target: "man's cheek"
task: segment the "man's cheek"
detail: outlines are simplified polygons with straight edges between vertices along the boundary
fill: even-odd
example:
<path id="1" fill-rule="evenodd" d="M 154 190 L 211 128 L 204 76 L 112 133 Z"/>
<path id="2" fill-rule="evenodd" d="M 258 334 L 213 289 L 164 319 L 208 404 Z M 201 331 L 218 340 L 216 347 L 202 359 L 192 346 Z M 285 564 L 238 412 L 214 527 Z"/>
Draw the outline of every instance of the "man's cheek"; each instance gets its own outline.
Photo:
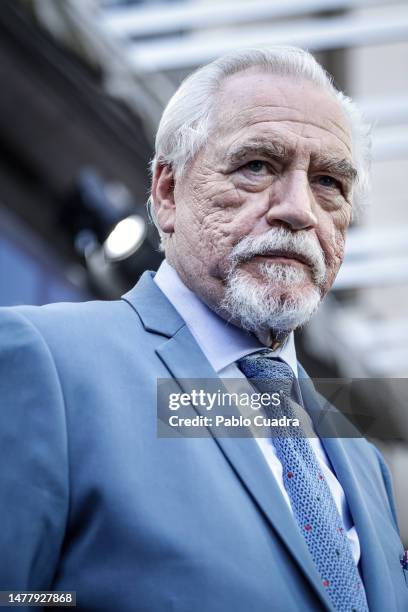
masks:
<path id="1" fill-rule="evenodd" d="M 344 257 L 344 240 L 342 236 L 338 234 L 333 241 L 325 254 L 325 257 L 327 265 L 327 272 L 328 290 L 332 285 L 342 264 Z"/>
<path id="2" fill-rule="evenodd" d="M 207 252 L 207 260 L 209 264 L 209 270 L 211 277 L 223 279 L 229 267 L 229 257 L 233 247 L 233 240 L 228 226 L 227 226 L 221 224 L 211 229 L 211 233 L 204 238 Z"/>
<path id="3" fill-rule="evenodd" d="M 205 198 L 205 206 L 209 211 L 226 210 L 230 209 L 235 210 L 243 205 L 244 199 L 243 195 L 230 180 L 226 180 L 224 176 L 219 176 L 213 179 L 210 184 L 206 186 L 201 195 Z"/>
<path id="4" fill-rule="evenodd" d="M 231 220 L 228 211 L 221 209 L 211 209 L 201 218 L 202 232 L 202 239 L 211 244 L 213 249 L 218 250 L 218 246 L 222 248 L 225 243 L 229 241 L 232 228 L 231 225 Z"/>

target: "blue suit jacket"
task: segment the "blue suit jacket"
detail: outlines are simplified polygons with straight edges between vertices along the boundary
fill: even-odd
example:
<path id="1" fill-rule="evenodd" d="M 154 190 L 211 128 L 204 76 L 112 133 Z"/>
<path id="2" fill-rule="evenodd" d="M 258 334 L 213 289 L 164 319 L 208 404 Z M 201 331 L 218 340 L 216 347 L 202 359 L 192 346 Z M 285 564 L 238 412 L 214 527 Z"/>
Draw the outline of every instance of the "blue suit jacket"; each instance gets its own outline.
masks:
<path id="1" fill-rule="evenodd" d="M 182 319 L 154 283 L 150 273 L 145 273 L 135 288 L 119 301 L 0 309 L 0 590 L 77 590 L 78 609 L 97 612 L 112 611 L 258 612 L 331 610 L 330 605 L 303 540 L 255 440 L 234 438 L 156 438 L 156 377 L 200 378 L 216 376 Z M 408 610 L 408 588 L 400 562 L 401 550 L 388 471 L 379 453 L 365 439 L 323 439 L 329 458 L 345 491 L 362 547 L 361 568 L 371 612 Z M 316 406 L 316 395 L 305 387 L 305 404 L 312 413 Z"/>

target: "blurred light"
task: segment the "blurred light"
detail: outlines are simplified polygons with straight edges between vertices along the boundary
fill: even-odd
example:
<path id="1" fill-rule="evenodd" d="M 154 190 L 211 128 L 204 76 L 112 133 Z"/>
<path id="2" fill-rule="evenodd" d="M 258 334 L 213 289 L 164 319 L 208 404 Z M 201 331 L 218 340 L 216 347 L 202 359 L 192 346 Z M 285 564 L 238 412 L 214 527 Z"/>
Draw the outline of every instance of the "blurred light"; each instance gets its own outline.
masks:
<path id="1" fill-rule="evenodd" d="M 105 181 L 96 169 L 85 167 L 80 172 L 74 184 L 62 200 L 60 222 L 65 230 L 71 234 L 76 250 L 85 264 L 90 287 L 99 295 L 106 299 L 116 299 L 131 288 L 145 270 L 158 268 L 163 258 L 156 246 L 156 236 L 142 214 L 135 212 L 140 209 L 126 185 L 117 181 Z"/>
<path id="2" fill-rule="evenodd" d="M 118 222 L 106 240 L 103 246 L 105 256 L 111 261 L 119 261 L 128 258 L 140 248 L 146 236 L 147 228 L 145 220 L 140 215 L 132 215 Z"/>

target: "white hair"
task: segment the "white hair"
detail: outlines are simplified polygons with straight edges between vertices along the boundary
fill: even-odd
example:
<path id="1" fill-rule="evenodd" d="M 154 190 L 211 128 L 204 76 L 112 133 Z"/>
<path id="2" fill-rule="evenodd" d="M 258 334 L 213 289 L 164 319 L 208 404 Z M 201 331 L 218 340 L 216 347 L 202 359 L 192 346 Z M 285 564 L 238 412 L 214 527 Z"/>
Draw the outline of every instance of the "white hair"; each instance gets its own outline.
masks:
<path id="1" fill-rule="evenodd" d="M 330 76 L 309 52 L 296 47 L 284 46 L 272 46 L 263 48 L 248 48 L 240 49 L 223 56 L 195 71 L 184 80 L 165 108 L 158 127 L 155 143 L 155 155 L 151 163 L 152 176 L 158 163 L 170 166 L 176 178 L 180 177 L 185 169 L 206 142 L 214 127 L 214 111 L 221 84 L 227 77 L 251 68 L 258 67 L 263 71 L 278 75 L 308 80 L 331 93 L 338 101 L 350 123 L 353 147 L 353 160 L 357 170 L 357 181 L 354 193 L 354 212 L 361 207 L 369 185 L 370 145 L 370 128 L 364 121 L 358 109 L 351 99 L 336 89 Z M 163 239 L 155 215 L 152 196 L 148 202 L 149 213 Z"/>
<path id="2" fill-rule="evenodd" d="M 285 337 L 289 332 L 302 326 L 309 321 L 321 302 L 322 296 L 317 287 L 312 285 L 307 291 L 294 291 L 294 288 L 304 283 L 307 277 L 305 271 L 283 264 L 261 264 L 259 269 L 265 282 L 261 284 L 241 270 L 235 270 L 226 280 L 226 290 L 220 305 L 228 315 L 230 320 L 235 320 L 241 328 L 254 333 L 260 330 L 271 330 L 276 338 Z M 284 294 L 279 296 L 279 290 Z"/>
<path id="3" fill-rule="evenodd" d="M 324 294 L 324 287 L 327 280 L 327 269 L 323 252 L 316 238 L 308 232 L 293 232 L 283 227 L 273 227 L 267 232 L 257 236 L 246 236 L 233 249 L 229 257 L 229 266 L 225 281 L 226 290 L 221 303 L 221 308 L 245 330 L 252 332 L 262 329 L 272 329 L 276 337 L 304 325 L 315 312 Z M 311 275 L 311 282 L 305 269 L 289 265 L 268 262 L 259 264 L 259 271 L 265 283 L 259 283 L 239 265 L 258 255 L 264 255 L 272 252 L 295 255 L 308 264 Z M 303 286 L 302 292 L 298 289 Z"/>

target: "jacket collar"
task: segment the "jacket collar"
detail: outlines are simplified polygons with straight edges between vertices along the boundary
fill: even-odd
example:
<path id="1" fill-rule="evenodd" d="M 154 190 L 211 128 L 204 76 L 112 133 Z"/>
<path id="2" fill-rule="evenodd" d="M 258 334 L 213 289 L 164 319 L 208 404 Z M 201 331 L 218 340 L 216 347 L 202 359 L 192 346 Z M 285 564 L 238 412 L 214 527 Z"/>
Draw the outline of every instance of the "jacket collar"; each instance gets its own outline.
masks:
<path id="1" fill-rule="evenodd" d="M 138 314 L 146 331 L 160 334 L 169 337 L 173 336 L 179 329 L 185 325 L 185 322 L 163 293 L 157 286 L 153 280 L 155 272 L 149 271 L 145 271 L 135 286 L 122 297 Z"/>

